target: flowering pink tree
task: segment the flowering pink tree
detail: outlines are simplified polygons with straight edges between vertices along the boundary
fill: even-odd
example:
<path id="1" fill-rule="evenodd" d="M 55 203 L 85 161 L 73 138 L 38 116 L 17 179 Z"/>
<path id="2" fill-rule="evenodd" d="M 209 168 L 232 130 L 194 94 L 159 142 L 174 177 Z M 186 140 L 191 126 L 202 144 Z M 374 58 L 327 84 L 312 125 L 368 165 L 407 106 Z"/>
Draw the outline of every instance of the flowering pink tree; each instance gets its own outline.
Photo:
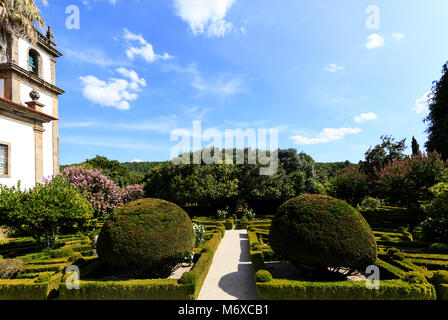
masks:
<path id="1" fill-rule="evenodd" d="M 120 189 L 114 182 L 103 175 L 101 171 L 98 170 L 88 169 L 81 166 L 77 166 L 73 167 L 69 167 L 64 170 L 64 175 L 80 192 L 88 197 L 95 211 L 95 218 L 112 212 L 116 208 L 123 204 Z"/>
<path id="2" fill-rule="evenodd" d="M 131 185 L 126 187 L 122 189 L 121 195 L 122 201 L 123 203 L 127 203 L 144 197 L 145 193 L 143 187 L 137 184 L 133 185 Z"/>
<path id="3" fill-rule="evenodd" d="M 447 177 L 447 171 L 444 162 L 437 153 L 430 153 L 428 154 L 416 155 L 391 162 L 379 171 L 377 185 L 379 191 L 382 196 L 392 204 L 415 208 L 419 208 L 419 202 L 430 199 L 432 196 L 429 188 L 438 183 L 446 181 Z"/>

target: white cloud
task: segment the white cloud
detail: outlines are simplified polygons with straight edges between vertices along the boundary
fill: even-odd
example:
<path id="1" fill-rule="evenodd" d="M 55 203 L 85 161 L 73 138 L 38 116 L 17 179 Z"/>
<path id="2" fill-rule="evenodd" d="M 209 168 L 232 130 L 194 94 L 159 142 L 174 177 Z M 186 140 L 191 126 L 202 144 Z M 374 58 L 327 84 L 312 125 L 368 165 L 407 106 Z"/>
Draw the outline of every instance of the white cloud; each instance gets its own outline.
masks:
<path id="1" fill-rule="evenodd" d="M 378 116 L 372 112 L 368 112 L 370 113 L 363 113 L 360 115 L 354 117 L 354 121 L 357 123 L 361 123 L 366 121 L 370 121 L 378 119 Z"/>
<path id="2" fill-rule="evenodd" d="M 372 34 L 368 36 L 368 37 L 366 45 L 366 48 L 370 50 L 373 49 L 380 47 L 384 45 L 384 39 L 381 35 L 377 34 Z"/>
<path id="3" fill-rule="evenodd" d="M 402 33 L 399 33 L 395 32 L 391 35 L 397 40 L 401 40 L 406 36 Z"/>
<path id="4" fill-rule="evenodd" d="M 298 135 L 289 138 L 295 142 L 295 144 L 308 145 L 327 143 L 338 140 L 342 139 L 346 135 L 350 134 L 354 134 L 362 132 L 362 130 L 358 128 L 325 128 L 314 138 L 305 137 Z"/>
<path id="5" fill-rule="evenodd" d="M 336 72 L 344 70 L 344 67 L 341 65 L 337 65 L 333 63 L 331 63 L 326 66 L 325 66 L 324 70 L 330 72 Z"/>
<path id="6" fill-rule="evenodd" d="M 139 78 L 138 74 L 133 70 L 129 70 L 125 68 L 122 67 L 115 70 L 119 73 L 124 77 L 129 79 L 132 81 L 130 85 L 131 88 L 135 90 L 138 89 L 139 86 L 141 86 L 145 87 L 146 85 L 146 80 L 143 78 Z"/>
<path id="7" fill-rule="evenodd" d="M 244 76 L 235 76 L 229 73 L 223 73 L 213 77 L 214 78 L 204 78 L 198 69 L 196 64 L 192 62 L 188 67 L 184 68 L 174 64 L 171 64 L 164 67 L 164 71 L 175 71 L 182 74 L 186 74 L 191 77 L 190 84 L 199 94 L 208 94 L 217 95 L 223 97 L 247 91 L 246 81 Z"/>
<path id="8" fill-rule="evenodd" d="M 431 92 L 425 92 L 421 97 L 416 100 L 414 105 L 412 109 L 416 111 L 417 114 L 420 114 L 428 111 L 429 109 L 429 100 L 431 96 Z"/>
<path id="9" fill-rule="evenodd" d="M 235 1 L 236 0 L 174 0 L 174 5 L 176 14 L 189 24 L 191 32 L 196 35 L 205 33 L 208 37 L 221 37 L 231 32 L 234 28 L 233 24 L 225 20 L 225 16 Z"/>
<path id="10" fill-rule="evenodd" d="M 126 51 L 126 54 L 129 59 L 132 60 L 139 56 L 147 62 L 153 62 L 157 60 L 168 60 L 174 57 L 165 52 L 161 55 L 155 53 L 152 45 L 145 40 L 141 34 L 135 34 L 124 28 L 124 33 L 123 38 L 126 42 L 128 47 Z M 134 45 L 132 44 L 138 41 L 138 45 Z"/>
<path id="11" fill-rule="evenodd" d="M 140 159 L 135 159 L 131 161 L 133 162 L 131 163 L 141 163 L 144 161 Z"/>
<path id="12" fill-rule="evenodd" d="M 140 79 L 135 71 L 122 68 L 120 68 L 116 71 L 123 76 L 131 80 L 131 82 L 125 79 L 112 78 L 106 81 L 101 80 L 92 75 L 85 76 L 78 78 L 81 80 L 83 87 L 83 96 L 90 101 L 96 104 L 98 104 L 104 107 L 112 107 L 121 110 L 130 110 L 130 101 L 136 100 L 139 96 L 134 92 L 139 91 L 140 86 L 146 86 L 146 82 L 144 79 Z"/>

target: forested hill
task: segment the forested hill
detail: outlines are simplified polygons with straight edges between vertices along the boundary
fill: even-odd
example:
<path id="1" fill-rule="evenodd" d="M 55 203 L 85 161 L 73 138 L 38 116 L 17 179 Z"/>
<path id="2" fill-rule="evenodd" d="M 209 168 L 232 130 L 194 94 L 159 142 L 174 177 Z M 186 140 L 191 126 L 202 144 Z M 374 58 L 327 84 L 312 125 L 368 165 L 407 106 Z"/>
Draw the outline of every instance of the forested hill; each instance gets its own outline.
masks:
<path id="1" fill-rule="evenodd" d="M 141 174 L 145 174 L 150 170 L 162 162 L 148 161 L 146 162 L 125 162 L 121 164 L 126 167 L 131 172 Z"/>

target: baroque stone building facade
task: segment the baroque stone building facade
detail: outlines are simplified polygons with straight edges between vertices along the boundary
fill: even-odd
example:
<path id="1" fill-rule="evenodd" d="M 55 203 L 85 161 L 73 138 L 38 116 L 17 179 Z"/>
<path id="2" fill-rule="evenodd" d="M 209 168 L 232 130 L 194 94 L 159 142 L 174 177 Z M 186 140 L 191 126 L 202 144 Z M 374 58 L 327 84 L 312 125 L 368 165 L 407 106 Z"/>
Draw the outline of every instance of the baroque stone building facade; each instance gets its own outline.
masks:
<path id="1" fill-rule="evenodd" d="M 59 109 L 58 102 L 59 96 L 65 92 L 56 86 L 56 59 L 62 55 L 57 49 L 50 26 L 45 36 L 39 33 L 36 43 L 32 43 L 24 38 L 14 38 L 1 41 L 4 45 L 0 53 L 0 184 L 11 186 L 15 185 L 20 181 L 22 187 L 29 188 L 42 181 L 44 177 L 49 177 L 59 172 L 59 134 L 58 119 Z"/>

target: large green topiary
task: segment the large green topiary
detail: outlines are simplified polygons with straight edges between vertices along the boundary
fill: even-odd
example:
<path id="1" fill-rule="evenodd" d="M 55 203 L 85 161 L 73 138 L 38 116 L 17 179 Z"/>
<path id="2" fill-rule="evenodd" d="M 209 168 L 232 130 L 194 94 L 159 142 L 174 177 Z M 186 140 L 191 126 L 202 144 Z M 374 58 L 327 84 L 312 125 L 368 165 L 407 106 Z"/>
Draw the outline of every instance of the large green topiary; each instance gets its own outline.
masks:
<path id="1" fill-rule="evenodd" d="M 192 222 L 186 212 L 178 206 L 170 202 L 158 199 L 140 199 L 116 209 L 111 219 L 105 223 L 98 238 L 97 249 L 99 257 L 115 267 L 127 270 L 139 270 L 147 272 L 154 272 L 162 267 L 174 265 L 183 260 L 184 257 L 192 251 L 195 242 L 195 238 Z"/>
<path id="2" fill-rule="evenodd" d="M 358 211 L 343 201 L 322 195 L 315 195 L 305 194 L 289 200 L 279 207 L 273 219 L 270 234 L 270 245 L 276 252 L 296 265 L 306 265 L 316 267 L 346 267 L 361 270 L 367 266 L 375 263 L 377 256 L 377 248 L 373 233 L 369 225 Z"/>

